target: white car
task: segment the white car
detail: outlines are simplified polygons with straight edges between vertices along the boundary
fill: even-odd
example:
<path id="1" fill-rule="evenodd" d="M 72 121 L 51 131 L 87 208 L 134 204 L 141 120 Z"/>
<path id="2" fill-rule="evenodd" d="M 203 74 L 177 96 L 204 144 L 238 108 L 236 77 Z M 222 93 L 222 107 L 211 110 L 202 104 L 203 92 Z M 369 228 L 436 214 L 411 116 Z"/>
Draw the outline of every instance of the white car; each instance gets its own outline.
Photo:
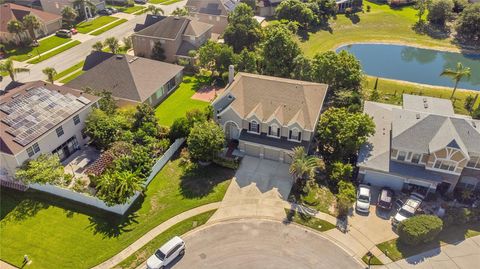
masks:
<path id="1" fill-rule="evenodd" d="M 371 193 L 370 186 L 362 184 L 360 184 L 357 193 L 356 210 L 360 212 L 367 213 L 369 213 L 369 210 L 371 198 Z"/>
<path id="2" fill-rule="evenodd" d="M 412 194 L 407 200 L 399 209 L 395 216 L 393 217 L 392 222 L 393 225 L 396 226 L 401 222 L 415 215 L 416 210 L 419 208 L 422 202 L 423 197 L 418 196 L 414 194 Z"/>
<path id="3" fill-rule="evenodd" d="M 185 243 L 180 237 L 176 236 L 166 243 L 155 252 L 147 261 L 147 269 L 159 269 L 163 268 L 173 261 L 173 260 L 179 256 L 183 256 L 185 252 Z"/>

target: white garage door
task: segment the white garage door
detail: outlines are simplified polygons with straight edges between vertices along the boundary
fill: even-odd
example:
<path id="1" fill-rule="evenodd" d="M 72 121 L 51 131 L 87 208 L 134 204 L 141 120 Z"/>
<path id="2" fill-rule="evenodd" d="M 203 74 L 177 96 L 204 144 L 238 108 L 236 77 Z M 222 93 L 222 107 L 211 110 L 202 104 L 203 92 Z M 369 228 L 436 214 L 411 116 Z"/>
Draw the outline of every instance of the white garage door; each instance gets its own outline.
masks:
<path id="1" fill-rule="evenodd" d="M 273 149 L 265 148 L 264 151 L 264 158 L 267 159 L 277 161 L 281 160 L 280 159 L 280 154 L 281 152 L 282 151 Z"/>
<path id="2" fill-rule="evenodd" d="M 393 189 L 393 190 L 397 190 L 399 191 L 403 188 L 404 181 L 401 177 L 380 173 L 370 171 L 366 171 L 364 179 L 364 183 L 369 183 L 374 186 L 385 187 L 389 187 Z"/>
<path id="3" fill-rule="evenodd" d="M 260 156 L 260 147 L 258 146 L 253 145 L 249 144 L 245 144 L 245 152 L 246 154 L 251 156 L 258 157 Z"/>

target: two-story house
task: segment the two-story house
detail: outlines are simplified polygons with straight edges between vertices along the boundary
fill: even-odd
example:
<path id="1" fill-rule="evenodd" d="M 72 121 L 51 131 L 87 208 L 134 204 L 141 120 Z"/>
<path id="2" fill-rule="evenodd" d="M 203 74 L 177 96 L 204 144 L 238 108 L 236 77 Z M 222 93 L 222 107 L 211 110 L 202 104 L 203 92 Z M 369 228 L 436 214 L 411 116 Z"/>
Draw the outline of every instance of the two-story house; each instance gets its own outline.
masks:
<path id="1" fill-rule="evenodd" d="M 190 15 L 196 20 L 200 22 L 207 23 L 213 25 L 212 32 L 218 35 L 222 35 L 228 25 L 228 14 L 234 10 L 238 3 L 240 3 L 240 0 L 188 0 L 185 6 L 188 10 Z"/>
<path id="2" fill-rule="evenodd" d="M 95 7 L 93 10 L 89 4 L 84 7 L 74 4 L 75 1 L 71 0 L 40 0 L 41 5 L 43 10 L 50 13 L 61 15 L 63 9 L 67 6 L 71 7 L 77 10 L 81 14 L 85 13 L 86 18 L 90 18 L 95 17 L 96 11 L 104 9 L 106 6 L 105 0 L 90 0 L 89 2 Z"/>
<path id="3" fill-rule="evenodd" d="M 328 85 L 282 78 L 244 73 L 238 73 L 222 95 L 213 102 L 213 106 L 217 122 L 223 127 L 227 139 L 239 140 L 238 149 L 248 155 L 284 162 L 291 162 L 290 154 L 294 147 L 302 146 L 309 150 L 313 138 L 327 90 Z"/>
<path id="4" fill-rule="evenodd" d="M 186 17 L 170 16 L 171 17 L 166 17 L 155 23 L 143 29 L 132 35 L 132 39 L 133 49 L 136 56 L 151 58 L 153 49 L 158 41 L 159 42 L 166 58 L 165 62 L 175 62 L 180 58 L 190 59 L 189 55 L 189 51 L 198 49 L 201 46 L 211 37 L 211 30 L 213 26 L 209 24 L 196 21 Z"/>
<path id="5" fill-rule="evenodd" d="M 442 194 L 452 192 L 457 186 L 480 190 L 480 121 L 474 120 L 467 116 L 455 114 L 450 100 L 429 97 L 410 95 L 403 95 L 403 107 L 372 102 L 365 102 L 364 112 L 372 117 L 376 125 L 376 132 L 361 150 L 358 158 L 359 176 L 364 182 L 379 186 L 387 186 L 397 190 L 415 190 L 423 194 L 436 191 Z"/>
<path id="6" fill-rule="evenodd" d="M 36 81 L 27 83 L 11 90 L 4 95 L 0 96 L 0 180 L 12 180 L 17 167 L 21 166 L 26 160 L 38 157 L 42 153 L 58 154 L 60 160 L 64 160 L 86 143 L 88 139 L 83 132 L 85 121 L 92 108 L 96 106 L 99 97 L 87 94 L 72 88 L 50 84 L 42 81 Z"/>

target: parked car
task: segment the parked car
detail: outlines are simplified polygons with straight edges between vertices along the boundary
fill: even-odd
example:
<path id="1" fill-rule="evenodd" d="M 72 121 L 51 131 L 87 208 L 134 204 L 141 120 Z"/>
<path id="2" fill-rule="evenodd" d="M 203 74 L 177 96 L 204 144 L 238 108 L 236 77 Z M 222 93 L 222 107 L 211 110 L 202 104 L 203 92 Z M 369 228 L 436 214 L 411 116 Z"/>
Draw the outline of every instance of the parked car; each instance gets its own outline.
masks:
<path id="1" fill-rule="evenodd" d="M 111 15 L 112 13 L 110 10 L 106 9 L 101 9 L 103 10 L 99 10 L 98 13 L 100 15 Z"/>
<path id="2" fill-rule="evenodd" d="M 371 193 L 370 186 L 364 184 L 360 184 L 357 193 L 356 210 L 360 212 L 367 213 L 369 213 L 370 202 L 371 198 Z"/>
<path id="3" fill-rule="evenodd" d="M 393 205 L 394 197 L 394 191 L 387 187 L 385 187 L 381 189 L 381 190 L 378 197 L 377 208 L 383 209 L 386 210 L 391 210 Z"/>
<path id="4" fill-rule="evenodd" d="M 393 225 L 396 226 L 401 222 L 415 215 L 416 212 L 422 203 L 423 197 L 422 197 L 418 195 L 412 194 L 407 200 L 399 209 L 395 216 L 393 217 L 392 222 Z"/>
<path id="5" fill-rule="evenodd" d="M 112 7 L 106 7 L 106 9 L 110 11 L 110 12 L 114 14 L 119 12 L 118 11 L 116 8 Z"/>
<path id="6" fill-rule="evenodd" d="M 149 1 L 145 0 L 134 0 L 135 3 L 140 4 L 145 4 Z"/>
<path id="7" fill-rule="evenodd" d="M 147 269 L 158 269 L 163 268 L 173 261 L 173 260 L 179 256 L 183 256 L 185 252 L 185 243 L 180 237 L 176 236 L 173 238 L 158 249 L 156 251 L 152 256 L 148 258 L 147 263 Z"/>
<path id="8" fill-rule="evenodd" d="M 70 31 L 73 35 L 77 34 L 78 32 L 76 28 L 71 28 Z"/>
<path id="9" fill-rule="evenodd" d="M 70 30 L 65 29 L 61 29 L 56 32 L 56 36 L 61 37 L 69 38 L 72 36 L 72 32 L 71 34 Z"/>

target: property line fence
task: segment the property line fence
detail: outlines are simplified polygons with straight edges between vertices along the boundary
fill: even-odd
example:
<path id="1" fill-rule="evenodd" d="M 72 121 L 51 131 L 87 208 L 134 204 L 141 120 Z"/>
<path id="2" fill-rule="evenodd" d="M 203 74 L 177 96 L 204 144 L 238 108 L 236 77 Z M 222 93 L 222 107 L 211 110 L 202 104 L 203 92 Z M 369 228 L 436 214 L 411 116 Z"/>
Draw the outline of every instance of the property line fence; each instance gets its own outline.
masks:
<path id="1" fill-rule="evenodd" d="M 45 192 L 71 200 L 87 205 L 95 207 L 103 210 L 121 215 L 124 215 L 142 193 L 138 192 L 131 198 L 129 202 L 121 205 L 107 206 L 103 201 L 95 197 L 86 195 L 86 194 L 76 192 L 72 190 L 63 188 L 53 185 L 48 184 L 44 185 L 36 184 L 31 184 L 29 187 L 33 189 Z M 153 165 L 152 170 L 145 183 L 145 189 L 149 185 L 156 175 L 166 164 L 173 156 L 177 150 L 181 147 L 185 140 L 184 138 L 179 138 L 172 144 L 162 157 L 158 159 L 156 163 Z"/>

